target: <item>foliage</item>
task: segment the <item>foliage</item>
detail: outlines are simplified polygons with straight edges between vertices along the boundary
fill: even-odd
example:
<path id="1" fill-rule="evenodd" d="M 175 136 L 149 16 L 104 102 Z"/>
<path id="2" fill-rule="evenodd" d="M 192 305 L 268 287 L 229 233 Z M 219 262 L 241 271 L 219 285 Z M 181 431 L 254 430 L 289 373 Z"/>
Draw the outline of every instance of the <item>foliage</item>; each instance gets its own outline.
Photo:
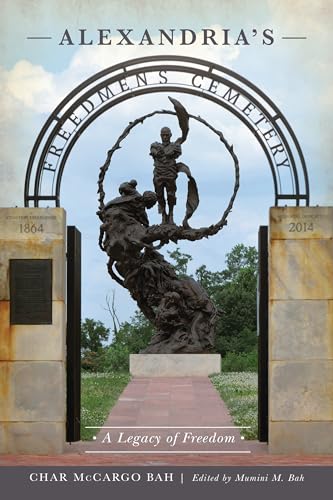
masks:
<path id="1" fill-rule="evenodd" d="M 237 244 L 232 250 L 231 252 L 227 254 L 226 259 L 227 267 L 224 273 L 225 278 L 230 281 L 237 280 L 244 269 L 248 269 L 255 273 L 256 273 L 258 260 L 258 256 L 256 248 L 251 246 L 247 247 L 243 244 Z"/>
<path id="2" fill-rule="evenodd" d="M 110 333 L 110 329 L 106 327 L 101 321 L 97 321 L 92 319 L 86 318 L 81 325 L 81 348 L 88 351 L 97 352 L 103 346 L 103 342 L 105 342 L 108 340 Z"/>
<path id="3" fill-rule="evenodd" d="M 81 439 L 86 440 L 91 439 L 98 431 L 98 429 L 86 429 L 85 426 L 102 426 L 104 423 L 111 409 L 130 380 L 129 374 L 113 373 L 91 373 L 83 372 L 81 380 Z"/>
<path id="4" fill-rule="evenodd" d="M 101 321 L 97 321 L 92 319 L 86 318 L 81 325 L 81 367 L 86 370 L 96 372 L 103 369 L 103 359 L 104 351 L 103 342 L 107 342 L 110 334 L 110 329 L 106 327 Z"/>
<path id="5" fill-rule="evenodd" d="M 258 365 L 258 352 L 256 348 L 252 351 L 247 353 L 239 353 L 229 352 L 223 357 L 222 362 L 222 372 L 256 372 Z"/>
<path id="6" fill-rule="evenodd" d="M 94 372 L 103 371 L 103 357 L 104 351 L 102 347 L 98 352 L 91 351 L 87 350 L 81 353 L 81 367 L 82 369 L 87 371 Z"/>
<path id="7" fill-rule="evenodd" d="M 103 371 L 110 373 L 115 372 L 129 372 L 129 358 L 132 353 L 127 346 L 120 345 L 116 343 L 113 343 L 107 348 L 103 354 L 103 361 L 102 363 L 103 367 Z"/>
<path id="8" fill-rule="evenodd" d="M 257 343 L 256 330 L 256 313 L 257 263 L 258 257 L 255 247 L 247 247 L 242 244 L 237 244 L 226 257 L 227 266 L 224 270 L 216 272 L 209 272 L 205 266 L 201 266 L 196 272 L 196 278 L 206 290 L 220 312 L 216 330 L 216 351 L 224 355 L 229 352 L 239 353 L 253 351 Z"/>
<path id="9" fill-rule="evenodd" d="M 105 351 L 103 361 L 104 370 L 109 372 L 129 369 L 129 355 L 132 354 L 138 353 L 147 346 L 151 338 L 153 331 L 152 326 L 142 313 L 137 311 L 131 321 L 121 324 L 111 344 Z"/>
<path id="10" fill-rule="evenodd" d="M 247 439 L 257 439 L 258 428 L 257 393 L 257 374 L 250 372 L 240 372 L 242 373 L 229 372 L 211 376 L 211 381 L 220 394 L 227 406 L 233 418 L 234 425 L 239 426 L 250 427 L 247 429 L 241 429 L 239 433 Z"/>
<path id="11" fill-rule="evenodd" d="M 214 272 L 207 270 L 206 265 L 202 265 L 197 269 L 195 273 L 196 279 L 202 286 L 206 291 L 212 300 L 216 301 L 216 296 L 221 287 L 224 279 L 224 275 L 223 272 Z"/>
<path id="12" fill-rule="evenodd" d="M 192 256 L 188 254 L 181 253 L 178 247 L 173 251 L 168 251 L 169 256 L 174 262 L 173 261 L 173 266 L 175 270 L 178 277 L 180 278 L 184 278 L 188 277 L 187 271 L 188 263 L 192 260 Z"/>

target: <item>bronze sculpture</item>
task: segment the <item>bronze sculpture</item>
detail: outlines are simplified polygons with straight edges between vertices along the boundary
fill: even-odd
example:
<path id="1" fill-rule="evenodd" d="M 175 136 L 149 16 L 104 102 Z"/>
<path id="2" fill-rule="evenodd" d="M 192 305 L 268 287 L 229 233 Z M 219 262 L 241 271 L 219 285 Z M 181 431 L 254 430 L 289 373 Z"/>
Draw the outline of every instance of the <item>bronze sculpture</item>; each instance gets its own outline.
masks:
<path id="1" fill-rule="evenodd" d="M 162 215 L 162 223 L 174 224 L 173 215 L 173 210 L 176 203 L 176 181 L 178 174 L 178 168 L 175 160 L 181 155 L 181 146 L 179 142 L 172 143 L 170 140 L 172 135 L 171 130 L 167 127 L 163 127 L 161 130 L 161 137 L 162 143 L 155 142 L 151 145 L 150 154 L 154 160 L 154 174 L 153 181 L 157 198 L 159 211 Z M 164 196 L 164 190 L 166 190 L 169 213 L 166 212 L 166 202 Z"/>
<path id="2" fill-rule="evenodd" d="M 162 143 L 152 143 L 151 150 L 155 167 L 153 180 L 155 191 L 145 191 L 142 195 L 137 190 L 137 182 L 133 179 L 118 186 L 120 195 L 104 205 L 103 180 L 114 152 L 120 147 L 120 143 L 137 123 L 142 123 L 145 118 L 157 113 L 157 111 L 130 123 L 108 154 L 107 160 L 101 168 L 99 181 L 100 207 L 98 214 L 102 222 L 100 229 L 99 246 L 109 256 L 108 271 L 111 277 L 121 285 L 128 289 L 141 310 L 155 327 L 155 333 L 144 353 L 196 353 L 211 352 L 214 347 L 214 330 L 217 314 L 216 308 L 201 285 L 191 278 L 179 278 L 172 267 L 157 250 L 170 241 L 176 242 L 181 239 L 195 241 L 215 234 L 226 225 L 227 216 L 231 210 L 239 185 L 239 169 L 237 157 L 221 132 L 215 129 L 201 118 L 190 116 L 179 102 L 170 98 L 174 106 L 182 132 L 182 137 L 171 143 L 171 131 L 165 127 L 161 129 Z M 174 161 L 181 155 L 181 144 L 187 137 L 189 116 L 203 123 L 218 135 L 234 160 L 235 172 L 235 182 L 234 191 L 228 206 L 220 220 L 208 227 L 196 229 L 190 228 L 187 222 L 198 205 L 199 200 L 196 184 L 187 165 Z M 189 179 L 186 213 L 182 225 L 175 225 L 173 218 L 173 209 L 175 204 L 176 180 L 179 171 L 185 172 Z M 152 208 L 158 202 L 162 214 L 162 223 L 158 225 L 149 225 L 147 210 Z M 164 195 L 166 190 L 169 212 L 167 215 Z"/>
<path id="3" fill-rule="evenodd" d="M 188 134 L 189 128 L 188 124 L 189 120 L 189 116 L 186 110 L 178 100 L 169 97 L 175 108 L 182 134 L 175 142 L 171 142 L 172 133 L 169 127 L 163 127 L 160 134 L 162 142 L 154 142 L 150 148 L 150 154 L 154 160 L 153 182 L 157 197 L 159 213 L 162 213 L 162 224 L 174 224 L 173 213 L 176 202 L 176 192 L 177 188 L 176 181 L 178 173 L 182 172 L 186 174 L 188 178 L 188 191 L 186 207 L 186 213 L 183 222 L 183 227 L 189 227 L 188 220 L 193 214 L 199 203 L 199 197 L 196 183 L 191 174 L 190 168 L 183 163 L 176 163 L 176 159 L 182 154 L 181 144 L 185 142 Z M 166 210 L 166 201 L 168 205 L 168 214 Z M 164 196 L 166 191 L 166 200 Z"/>

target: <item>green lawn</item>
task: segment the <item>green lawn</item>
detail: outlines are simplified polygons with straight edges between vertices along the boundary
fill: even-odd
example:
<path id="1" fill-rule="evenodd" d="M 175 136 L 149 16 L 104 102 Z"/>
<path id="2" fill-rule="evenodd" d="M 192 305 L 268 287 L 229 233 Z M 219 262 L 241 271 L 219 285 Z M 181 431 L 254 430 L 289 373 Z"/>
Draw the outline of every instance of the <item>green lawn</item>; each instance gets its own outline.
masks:
<path id="1" fill-rule="evenodd" d="M 130 380 L 130 375 L 127 373 L 91 373 L 83 372 L 81 383 L 81 440 L 90 440 L 96 433 L 98 429 L 86 429 L 85 426 L 102 426 L 104 423 L 111 409 Z"/>
<path id="2" fill-rule="evenodd" d="M 251 372 L 225 372 L 210 377 L 212 382 L 220 394 L 227 406 L 233 419 L 234 425 L 239 426 L 250 426 L 251 429 L 241 429 L 241 435 L 248 439 L 258 439 L 257 402 L 258 378 L 257 373 Z"/>

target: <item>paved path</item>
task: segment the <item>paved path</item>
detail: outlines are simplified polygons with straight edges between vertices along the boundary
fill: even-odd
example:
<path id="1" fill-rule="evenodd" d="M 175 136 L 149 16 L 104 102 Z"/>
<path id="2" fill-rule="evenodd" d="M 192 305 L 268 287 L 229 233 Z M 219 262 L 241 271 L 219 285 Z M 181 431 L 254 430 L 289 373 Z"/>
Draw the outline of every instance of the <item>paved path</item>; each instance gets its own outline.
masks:
<path id="1" fill-rule="evenodd" d="M 100 429 L 94 441 L 74 443 L 66 446 L 65 454 L 57 456 L 0 456 L 0 465 L 117 465 L 121 466 L 134 465 L 308 465 L 333 465 L 333 456 L 269 456 L 266 444 L 242 440 L 238 429 L 235 429 L 227 409 L 213 385 L 207 377 L 182 377 L 180 378 L 134 378 L 123 392 L 104 425 L 110 429 Z M 215 439 L 220 435 L 224 440 L 233 436 L 235 442 L 200 442 L 199 435 L 214 438 L 215 432 Z M 142 440 L 151 439 L 150 443 L 140 443 L 140 446 L 134 446 L 132 436 L 142 436 Z M 176 443 L 173 447 L 166 442 L 167 437 L 179 433 Z M 118 442 L 121 433 L 121 443 Z"/>
<path id="2" fill-rule="evenodd" d="M 93 448 L 100 450 L 126 450 L 135 453 L 145 450 L 155 452 L 164 450 L 168 453 L 185 452 L 219 451 L 226 453 L 237 450 L 245 454 L 244 443 L 241 438 L 239 429 L 235 429 L 227 409 L 208 377 L 160 377 L 158 378 L 134 378 L 124 391 L 106 421 L 105 426 L 110 427 L 122 426 L 122 429 L 103 429 L 98 433 Z M 151 443 L 140 442 L 140 446 L 136 446 L 128 437 L 134 434 L 150 439 Z M 200 436 L 216 441 L 218 436 L 222 440 L 222 444 L 214 442 L 203 442 Z M 167 436 L 174 436 L 175 443 L 167 444 Z M 113 445 L 105 445 L 106 432 Z M 156 435 L 161 438 L 158 444 Z M 124 426 L 132 427 L 124 430 Z M 124 443 L 128 438 L 130 443 Z M 121 432 L 121 444 L 119 442 Z"/>
<path id="3" fill-rule="evenodd" d="M 176 378 L 161 377 L 156 378 L 134 378 L 125 389 L 110 414 L 105 425 L 129 425 L 138 426 L 142 425 L 167 426 L 233 426 L 233 424 L 225 404 L 222 400 L 208 377 L 182 377 Z"/>

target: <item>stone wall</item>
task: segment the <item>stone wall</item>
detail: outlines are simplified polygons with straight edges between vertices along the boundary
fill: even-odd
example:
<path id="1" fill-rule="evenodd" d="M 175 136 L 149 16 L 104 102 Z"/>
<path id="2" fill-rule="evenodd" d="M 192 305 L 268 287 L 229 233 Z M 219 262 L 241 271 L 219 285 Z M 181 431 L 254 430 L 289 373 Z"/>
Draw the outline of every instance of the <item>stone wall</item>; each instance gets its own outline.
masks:
<path id="1" fill-rule="evenodd" d="M 270 209 L 269 246 L 269 447 L 271 453 L 292 454 L 320 454 L 333 453 L 333 207 L 283 207 Z"/>
<path id="2" fill-rule="evenodd" d="M 65 369 L 66 343 L 66 334 L 65 302 L 66 296 L 65 280 L 66 266 L 66 223 L 64 210 L 59 208 L 52 209 L 30 208 L 1 208 L 0 213 L 0 453 L 53 454 L 62 452 L 65 441 L 66 407 L 66 373 Z M 27 325 L 23 324 L 10 324 L 10 301 L 9 268 L 11 259 L 52 259 L 52 324 Z"/>

